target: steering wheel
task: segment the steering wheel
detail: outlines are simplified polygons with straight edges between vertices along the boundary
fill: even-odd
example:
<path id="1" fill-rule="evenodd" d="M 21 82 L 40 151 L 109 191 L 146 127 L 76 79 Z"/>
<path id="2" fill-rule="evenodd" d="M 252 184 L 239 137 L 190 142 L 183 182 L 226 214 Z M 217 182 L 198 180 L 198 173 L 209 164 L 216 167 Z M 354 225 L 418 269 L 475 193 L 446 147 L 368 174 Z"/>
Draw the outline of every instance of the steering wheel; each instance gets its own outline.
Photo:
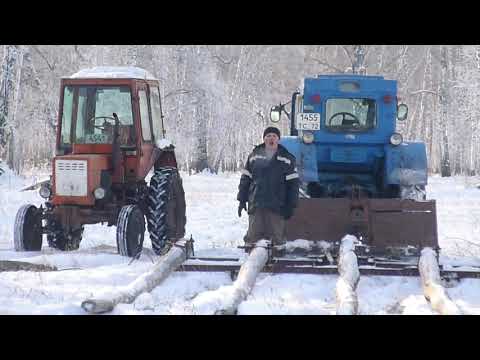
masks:
<path id="1" fill-rule="evenodd" d="M 328 121 L 329 124 L 331 124 L 333 119 L 338 116 L 343 116 L 342 123 L 343 126 L 343 122 L 346 120 L 346 116 L 349 116 L 353 118 L 353 122 L 359 125 L 360 123 L 359 119 L 353 114 L 352 114 L 348 112 L 339 112 L 333 115 L 332 115 Z"/>
<path id="2" fill-rule="evenodd" d="M 101 130 L 105 130 L 105 125 L 108 124 L 107 119 L 113 120 L 114 124 L 115 122 L 115 118 L 110 116 L 93 116 L 93 117 L 89 119 L 89 123 L 96 120 L 97 119 L 105 119 L 103 125 L 93 125 L 93 127 Z"/>

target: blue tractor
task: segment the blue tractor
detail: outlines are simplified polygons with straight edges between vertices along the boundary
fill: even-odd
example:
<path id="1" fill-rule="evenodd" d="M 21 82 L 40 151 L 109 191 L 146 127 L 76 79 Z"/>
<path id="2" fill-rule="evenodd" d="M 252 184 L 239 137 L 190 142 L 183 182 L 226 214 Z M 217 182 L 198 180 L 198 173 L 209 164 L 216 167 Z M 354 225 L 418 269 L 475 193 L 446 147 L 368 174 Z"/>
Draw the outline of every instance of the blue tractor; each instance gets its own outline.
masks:
<path id="1" fill-rule="evenodd" d="M 435 200 L 426 200 L 425 187 L 427 183 L 427 160 L 425 144 L 420 142 L 406 142 L 396 130 L 396 121 L 404 121 L 408 113 L 408 106 L 397 103 L 397 82 L 382 77 L 350 74 L 322 75 L 304 80 L 304 93 L 295 92 L 292 97 L 290 114 L 286 111 L 284 103 L 271 108 L 270 117 L 272 122 L 279 122 L 283 113 L 287 114 L 291 134 L 282 138 L 281 143 L 297 158 L 297 168 L 302 182 L 301 195 L 295 214 L 287 224 L 287 240 L 299 239 L 337 241 L 347 233 L 356 235 L 370 252 L 384 254 L 404 253 L 418 255 L 418 251 L 425 247 L 438 248 Z"/>

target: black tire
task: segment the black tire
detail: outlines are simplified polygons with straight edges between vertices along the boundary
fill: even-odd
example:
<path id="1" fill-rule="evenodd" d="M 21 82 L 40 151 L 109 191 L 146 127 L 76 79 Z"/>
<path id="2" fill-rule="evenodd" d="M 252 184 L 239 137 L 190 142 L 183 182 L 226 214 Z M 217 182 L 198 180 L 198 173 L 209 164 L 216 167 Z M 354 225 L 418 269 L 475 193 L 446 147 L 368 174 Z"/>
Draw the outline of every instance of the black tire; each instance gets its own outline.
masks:
<path id="1" fill-rule="evenodd" d="M 42 227 L 41 214 L 38 208 L 30 204 L 21 206 L 16 215 L 14 227 L 14 245 L 15 251 L 40 251 L 42 246 Z"/>
<path id="2" fill-rule="evenodd" d="M 143 245 L 145 229 L 145 224 L 144 215 L 141 209 L 136 205 L 127 205 L 122 207 L 118 216 L 116 237 L 117 241 L 117 248 L 120 255 L 128 257 L 133 257 L 141 252 Z"/>
<path id="3" fill-rule="evenodd" d="M 156 170 L 150 181 L 147 203 L 147 218 L 148 228 L 153 249 L 156 254 L 161 254 L 162 250 L 169 240 L 174 241 L 184 237 L 185 233 L 186 217 L 186 213 L 185 196 L 182 181 L 177 169 L 173 168 L 162 168 Z"/>
<path id="4" fill-rule="evenodd" d="M 72 231 L 68 234 L 64 231 L 60 224 L 55 223 L 53 224 L 49 224 L 48 228 L 53 229 L 53 232 L 47 234 L 47 239 L 49 247 L 57 249 L 63 251 L 69 251 L 78 250 L 81 242 L 84 229 L 83 225 L 78 229 Z"/>

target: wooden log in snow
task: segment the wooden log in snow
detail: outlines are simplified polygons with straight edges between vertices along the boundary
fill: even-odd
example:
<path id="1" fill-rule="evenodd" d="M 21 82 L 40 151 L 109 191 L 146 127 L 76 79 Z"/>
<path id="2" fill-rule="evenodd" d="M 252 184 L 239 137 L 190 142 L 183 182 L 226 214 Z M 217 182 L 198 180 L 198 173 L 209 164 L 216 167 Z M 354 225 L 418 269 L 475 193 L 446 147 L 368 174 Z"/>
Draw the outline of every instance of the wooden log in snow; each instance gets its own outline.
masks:
<path id="1" fill-rule="evenodd" d="M 39 188 L 44 184 L 50 182 L 50 180 L 48 179 L 44 179 L 46 180 L 41 181 L 29 186 L 27 186 L 19 190 L 21 192 L 27 191 L 31 191 L 35 190 Z"/>
<path id="2" fill-rule="evenodd" d="M 459 315 L 461 313 L 457 306 L 449 297 L 445 289 L 441 284 L 440 271 L 435 251 L 431 248 L 424 248 L 421 252 L 421 256 L 419 262 L 419 272 L 421 277 L 424 294 L 426 299 L 430 302 L 432 309 L 433 309 L 444 315 Z"/>
<path id="3" fill-rule="evenodd" d="M 336 303 L 337 307 L 336 312 L 337 315 L 355 315 L 358 311 L 358 302 L 356 290 L 360 275 L 358 267 L 358 263 L 356 255 L 354 252 L 356 238 L 351 235 L 347 235 L 342 239 L 339 252 L 338 269 L 340 276 L 336 285 Z"/>
<path id="4" fill-rule="evenodd" d="M 200 314 L 232 315 L 236 313 L 239 305 L 247 298 L 255 284 L 257 277 L 266 264 L 269 257 L 268 253 L 269 241 L 265 240 L 259 240 L 256 245 L 240 268 L 237 278 L 232 285 L 223 287 L 216 290 L 201 294 L 193 300 L 191 306 L 195 309 L 200 309 Z"/>
<path id="5" fill-rule="evenodd" d="M 119 287 L 113 291 L 101 294 L 93 298 L 83 301 L 81 305 L 84 310 L 90 313 L 102 313 L 112 311 L 117 304 L 122 303 L 131 303 L 141 294 L 145 292 L 149 292 L 157 286 L 182 264 L 187 259 L 187 254 L 186 241 L 182 240 L 176 243 L 167 253 L 160 258 L 149 272 L 143 274 L 127 286 Z"/>
<path id="6" fill-rule="evenodd" d="M 57 271 L 58 269 L 53 266 L 41 264 L 37 264 L 26 262 L 16 261 L 4 260 L 0 260 L 0 272 L 26 271 L 42 272 L 49 271 Z"/>

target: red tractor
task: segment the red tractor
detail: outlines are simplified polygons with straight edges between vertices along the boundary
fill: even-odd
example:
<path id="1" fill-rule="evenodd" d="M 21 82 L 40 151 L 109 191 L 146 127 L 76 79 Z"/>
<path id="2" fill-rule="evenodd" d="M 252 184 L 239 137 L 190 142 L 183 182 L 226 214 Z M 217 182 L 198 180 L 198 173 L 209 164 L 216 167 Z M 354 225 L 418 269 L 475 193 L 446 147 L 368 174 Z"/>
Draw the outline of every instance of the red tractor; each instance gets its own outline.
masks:
<path id="1" fill-rule="evenodd" d="M 40 208 L 30 204 L 21 207 L 16 216 L 14 234 L 15 251 L 39 251 L 42 246 L 42 235 L 46 234 L 49 247 L 63 250 L 74 250 L 79 248 L 85 224 L 105 223 L 117 226 L 116 236 L 118 251 L 123 256 L 136 257 L 143 248 L 146 218 L 153 250 L 159 254 L 166 245 L 183 237 L 185 233 L 185 198 L 181 178 L 179 174 L 173 145 L 166 139 L 158 81 L 145 70 L 134 67 L 99 67 L 81 71 L 67 78 L 62 77 L 56 143 L 56 154 L 52 163 L 52 177 L 40 189 L 40 195 L 47 200 Z M 153 168 L 154 172 L 148 185 L 145 179 Z"/>

